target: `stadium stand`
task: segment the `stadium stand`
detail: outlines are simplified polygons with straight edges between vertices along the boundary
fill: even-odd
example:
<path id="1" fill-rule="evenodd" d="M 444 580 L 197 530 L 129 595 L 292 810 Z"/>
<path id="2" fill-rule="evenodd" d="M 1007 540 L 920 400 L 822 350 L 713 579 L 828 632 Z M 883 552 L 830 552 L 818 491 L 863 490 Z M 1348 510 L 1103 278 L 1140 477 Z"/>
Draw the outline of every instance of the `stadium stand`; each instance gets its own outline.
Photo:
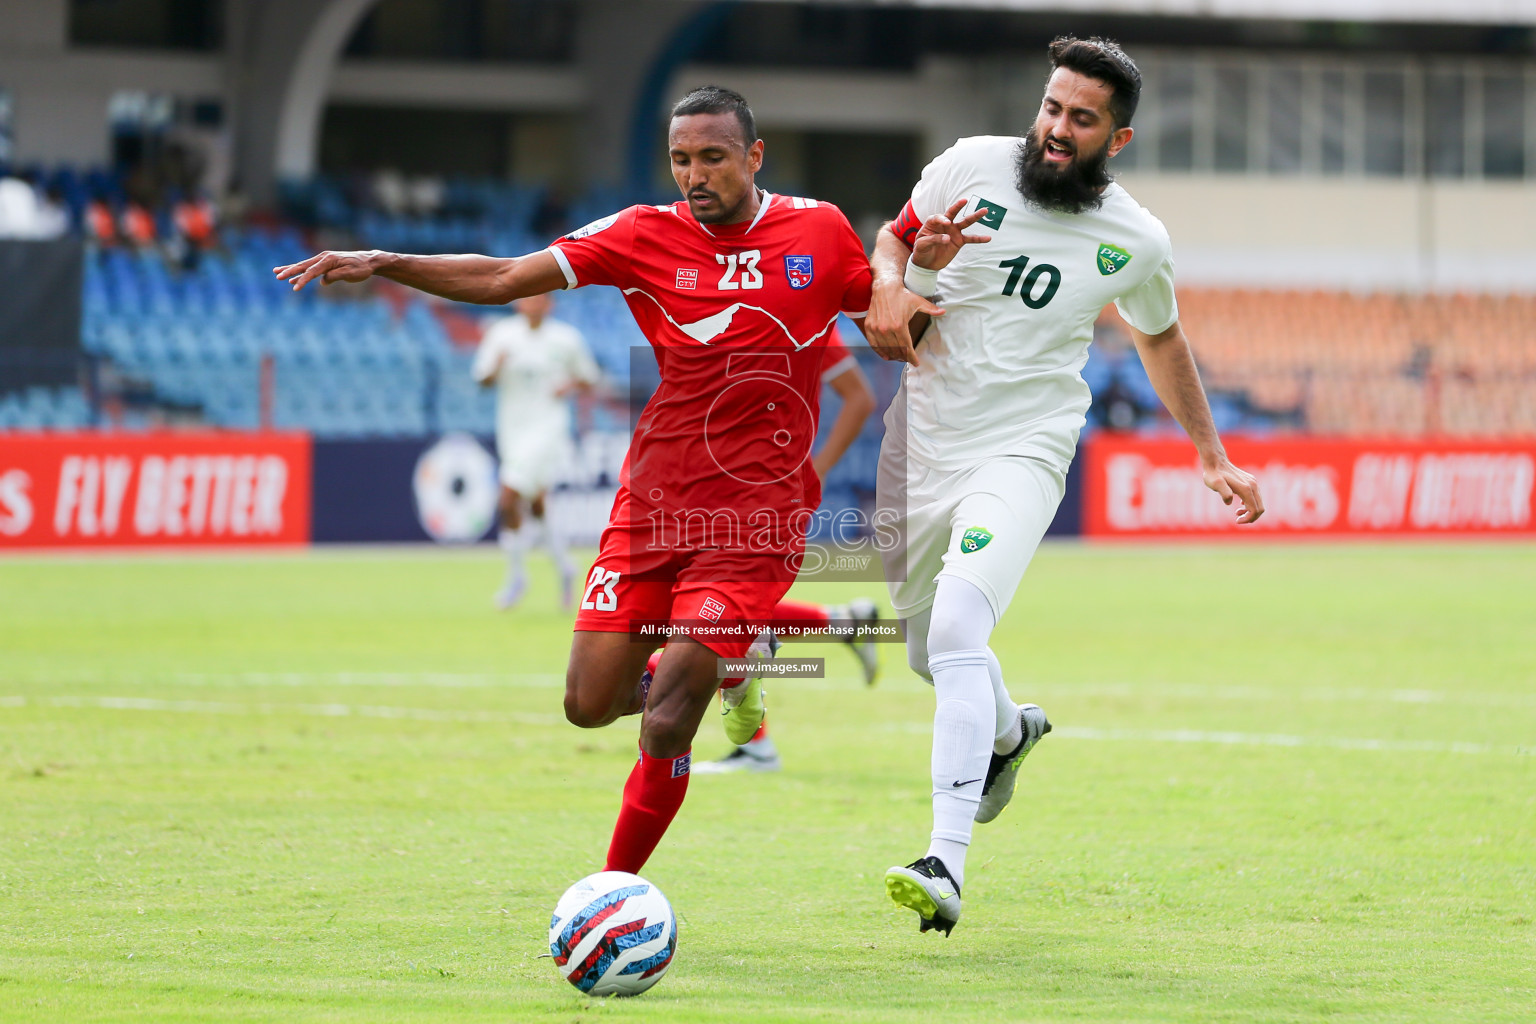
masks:
<path id="1" fill-rule="evenodd" d="M 97 410 L 81 387 L 35 387 L 0 395 L 0 429 L 66 429 L 98 424 L 132 428 L 167 422 L 195 422 L 237 430 L 261 426 L 262 365 L 270 360 L 270 426 L 305 429 L 329 437 L 415 435 L 444 430 L 491 431 L 495 398 L 470 380 L 469 368 L 484 309 L 424 301 L 384 283 L 367 291 L 310 292 L 296 297 L 272 280 L 271 267 L 303 258 L 315 249 L 300 229 L 339 230 L 377 247 L 419 252 L 468 251 L 520 254 L 542 245 L 529 231 L 541 197 L 535 192 L 490 182 L 454 181 L 444 190 L 441 214 L 428 217 L 351 204 L 340 183 L 321 179 L 287 190 L 289 224 L 271 228 L 224 228 L 218 244 L 187 259 L 171 201 L 162 204 L 142 237 L 92 221 L 93 210 L 120 214 L 132 205 L 120 175 L 64 168 L 20 172 L 40 192 L 60 197 L 73 230 L 88 239 L 81 337 L 101 409 Z M 598 289 L 563 295 L 559 315 L 582 328 L 604 370 L 621 380 L 628 375 L 629 346 L 643 342 L 619 296 Z M 612 410 L 597 409 L 597 428 L 616 427 Z M 470 310 L 470 331 L 446 329 L 465 320 Z"/>
<path id="2" fill-rule="evenodd" d="M 295 230 L 247 233 L 226 252 L 208 256 L 195 271 L 172 273 L 155 253 L 103 250 L 90 260 L 86 280 L 85 347 L 126 377 L 144 381 L 162 402 L 199 411 L 201 420 L 220 427 L 245 428 L 258 426 L 261 362 L 270 355 L 273 367 L 273 426 L 308 429 L 320 436 L 409 435 L 445 430 L 490 431 L 495 401 L 469 379 L 473 348 L 450 342 L 440 306 L 375 289 L 359 298 L 342 292 L 294 295 L 271 280 L 271 268 L 309 254 Z M 627 374 L 628 346 L 638 338 L 617 295 L 576 293 L 562 300 L 561 314 L 588 334 L 598 360 L 610 374 Z"/>
<path id="3" fill-rule="evenodd" d="M 1184 289 L 1180 297 L 1182 316 L 1206 378 L 1213 391 L 1282 417 L 1288 413 L 1314 434 L 1394 436 L 1508 436 L 1536 434 L 1536 410 L 1528 400 L 1536 380 L 1536 299 L 1531 296 L 1370 294 L 1320 292 Z"/>
<path id="4" fill-rule="evenodd" d="M 391 286 L 293 295 L 271 280 L 271 267 L 311 254 L 319 241 L 423 253 L 463 251 L 512 254 L 535 250 L 554 234 L 635 201 L 619 192 L 593 193 L 556 205 L 540 190 L 493 180 L 450 178 L 426 182 L 345 180 L 322 177 L 284 186 L 284 222 L 270 227 L 226 226 L 210 246 L 178 247 L 177 197 L 168 196 L 154 213 L 156 244 L 127 245 L 128 232 L 106 240 L 92 225 L 92 209 L 125 210 L 130 204 L 123 180 L 109 170 L 29 168 L 20 176 L 62 204 L 75 231 L 91 239 L 84 284 L 83 346 L 93 359 L 94 404 L 80 387 L 36 387 L 0 396 L 0 429 L 67 429 L 102 423 L 130 428 L 174 420 L 245 430 L 262 424 L 263 363 L 270 360 L 270 426 L 305 429 L 324 437 L 405 436 L 448 430 L 491 431 L 494 397 L 473 385 L 468 370 L 484 309 L 429 301 Z M 1536 409 L 1527 399 L 1536 380 L 1536 298 L 1528 296 L 1403 294 L 1184 288 L 1180 306 L 1222 431 L 1295 430 L 1337 435 L 1527 435 L 1536 433 Z M 1095 396 L 1089 428 L 1164 430 L 1170 425 L 1116 312 L 1107 308 L 1084 374 Z M 631 346 L 643 344 L 620 295 L 606 288 L 562 294 L 557 315 L 581 328 L 605 372 L 626 380 Z M 871 478 L 878 431 L 871 428 L 827 484 L 834 489 Z M 593 427 L 623 431 L 622 414 L 599 407 Z"/>

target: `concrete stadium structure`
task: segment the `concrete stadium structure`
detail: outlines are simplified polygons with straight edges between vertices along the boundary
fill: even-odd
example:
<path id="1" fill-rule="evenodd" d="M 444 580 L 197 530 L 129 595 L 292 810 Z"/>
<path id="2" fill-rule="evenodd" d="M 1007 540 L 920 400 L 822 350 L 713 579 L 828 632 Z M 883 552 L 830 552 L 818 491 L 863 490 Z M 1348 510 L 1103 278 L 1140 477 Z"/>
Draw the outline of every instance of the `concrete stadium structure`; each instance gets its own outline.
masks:
<path id="1" fill-rule="evenodd" d="M 1536 4 L 1511 0 L 1473 0 L 1453 6 L 1427 2 L 1198 0 L 1059 0 L 1049 4 L 998 3 L 840 4 L 838 10 L 885 7 L 957 8 L 970 17 L 1028 11 L 1065 31 L 1111 27 L 1119 16 L 1225 19 L 1266 26 L 1252 44 L 1132 46 L 1147 71 L 1148 91 L 1120 177 L 1171 227 L 1185 280 L 1196 283 L 1369 289 L 1536 291 L 1536 269 L 1509 254 L 1510 242 L 1536 232 L 1536 62 L 1530 40 Z M 683 0 L 568 0 L 572 46 L 559 62 L 346 57 L 347 42 L 370 14 L 393 0 L 223 0 L 218 45 L 201 49 L 128 48 L 72 43 L 70 0 L 0 0 L 0 93 L 9 103 L 14 163 L 101 165 L 110 156 L 107 108 L 125 90 L 219 105 L 216 147 L 224 180 L 238 180 L 257 203 L 271 201 L 280 180 L 306 178 L 320 169 L 327 110 L 338 106 L 525 114 L 509 145 L 517 173 L 546 179 L 572 175 L 580 187 L 636 185 L 664 175 L 657 141 L 666 99 L 704 80 L 732 85 L 751 97 L 770 148 L 771 184 L 790 190 L 807 182 L 802 133 L 876 133 L 913 140 L 912 172 L 959 134 L 1019 132 L 1033 112 L 1044 67 L 1040 51 L 924 52 L 898 67 L 717 63 L 700 49 L 723 18 L 743 8 L 834 5 L 725 4 Z M 1344 24 L 1399 22 L 1504 27 L 1517 41 L 1488 52 L 1280 47 L 1309 18 Z"/>

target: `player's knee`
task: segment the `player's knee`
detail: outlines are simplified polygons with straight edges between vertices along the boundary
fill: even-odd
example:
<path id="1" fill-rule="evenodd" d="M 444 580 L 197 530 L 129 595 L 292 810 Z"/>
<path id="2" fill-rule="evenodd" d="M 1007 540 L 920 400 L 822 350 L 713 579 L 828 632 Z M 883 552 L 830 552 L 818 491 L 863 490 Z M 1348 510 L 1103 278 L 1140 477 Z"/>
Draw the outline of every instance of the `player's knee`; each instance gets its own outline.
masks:
<path id="1" fill-rule="evenodd" d="M 569 723 L 580 728 L 596 728 L 606 724 L 608 720 L 607 707 L 599 708 L 589 701 L 585 701 L 578 695 L 567 693 L 564 704 L 565 715 Z"/>
<path id="2" fill-rule="evenodd" d="M 928 654 L 925 637 L 921 642 L 912 637 L 907 644 L 907 658 L 909 666 L 913 672 L 931 683 L 932 677 L 928 665 Z"/>
<path id="3" fill-rule="evenodd" d="M 664 707 L 649 709 L 643 726 L 642 745 L 646 752 L 655 757 L 676 757 L 687 751 L 691 747 L 696 729 L 693 718 Z"/>
<path id="4" fill-rule="evenodd" d="M 611 701 L 603 694 L 595 692 L 593 688 L 583 686 L 579 674 L 574 669 L 568 670 L 564 703 L 565 714 L 569 723 L 580 728 L 596 728 L 610 723 L 615 716 Z"/>
<path id="5" fill-rule="evenodd" d="M 973 631 L 953 616 L 944 614 L 936 607 L 926 641 L 926 655 L 941 654 L 974 648 L 976 644 L 967 642 L 970 638 L 969 634 Z"/>
<path id="6" fill-rule="evenodd" d="M 994 620 L 991 607 L 983 593 L 970 581 L 941 576 L 939 592 L 933 606 L 926 641 L 927 653 L 929 657 L 953 652 L 984 649 L 988 644 Z"/>

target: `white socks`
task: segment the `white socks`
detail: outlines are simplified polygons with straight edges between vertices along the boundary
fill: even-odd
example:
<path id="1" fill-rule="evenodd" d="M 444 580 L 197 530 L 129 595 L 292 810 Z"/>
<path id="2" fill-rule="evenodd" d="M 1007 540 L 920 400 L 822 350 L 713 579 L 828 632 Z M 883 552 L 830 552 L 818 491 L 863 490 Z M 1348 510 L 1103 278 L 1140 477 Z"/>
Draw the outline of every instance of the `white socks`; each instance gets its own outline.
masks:
<path id="1" fill-rule="evenodd" d="M 570 556 L 564 532 L 553 519 L 540 520 L 529 518 L 515 531 L 503 526 L 498 533 L 498 542 L 507 559 L 507 572 L 506 583 L 510 587 L 523 585 L 526 574 L 524 559 L 525 551 L 537 545 L 539 532 L 559 575 L 563 591 L 568 590 L 576 572 L 576 567 Z"/>
<path id="2" fill-rule="evenodd" d="M 933 680 L 937 700 L 931 760 L 934 825 L 928 855 L 940 858 L 957 884 L 962 884 L 966 851 L 969 844 L 992 749 L 1004 711 L 996 706 L 1001 685 L 1000 668 L 994 678 L 992 666 L 997 663 L 986 645 L 996 620 L 989 601 L 977 586 L 961 577 L 940 575 L 927 633 L 927 664 Z"/>
<path id="3" fill-rule="evenodd" d="M 498 533 L 498 543 L 507 558 L 509 581 L 523 577 L 524 573 L 523 555 L 526 546 L 525 529 L 512 530 L 503 526 Z"/>
<path id="4" fill-rule="evenodd" d="M 1020 718 L 1020 706 L 1011 699 L 1003 679 L 1001 666 L 994 652 L 988 647 L 986 651 L 990 678 L 995 704 L 995 724 L 993 752 L 1002 755 L 1008 754 L 1018 747 L 1023 738 L 1022 724 Z"/>
<path id="5" fill-rule="evenodd" d="M 962 884 L 965 858 L 990 758 L 990 738 L 993 698 L 984 648 L 930 655 L 929 666 L 933 675 L 937 700 L 931 756 L 933 827 L 928 855 L 941 859 L 957 884 Z"/>
<path id="6" fill-rule="evenodd" d="M 542 520 L 545 544 L 562 582 L 572 579 L 576 570 L 569 554 L 564 532 L 556 518 L 548 517 Z"/>
<path id="7" fill-rule="evenodd" d="M 931 761 L 934 826 L 928 853 L 944 862 L 957 884 L 961 883 L 976 810 L 991 753 L 1010 754 L 1023 739 L 1019 706 L 1009 695 L 997 657 L 987 644 L 996 621 L 989 602 L 978 586 L 959 576 L 940 575 L 933 606 L 907 621 L 908 659 L 915 671 L 932 679 L 937 696 Z"/>

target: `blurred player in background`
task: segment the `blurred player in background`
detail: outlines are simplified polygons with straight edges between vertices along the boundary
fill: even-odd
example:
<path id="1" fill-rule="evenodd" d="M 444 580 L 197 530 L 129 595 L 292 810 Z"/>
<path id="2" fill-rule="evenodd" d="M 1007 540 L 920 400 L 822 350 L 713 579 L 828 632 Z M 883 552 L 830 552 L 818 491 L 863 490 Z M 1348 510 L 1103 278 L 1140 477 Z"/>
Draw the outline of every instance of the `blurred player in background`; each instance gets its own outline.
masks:
<path id="1" fill-rule="evenodd" d="M 856 439 L 875 405 L 874 392 L 856 359 L 835 333 L 824 349 L 822 381 L 838 395 L 842 404 L 824 443 L 811 461 L 822 482 Z M 706 774 L 779 771 L 783 765 L 775 745 L 769 736 L 766 716 L 752 737 L 719 760 L 695 764 L 694 771 Z M 868 624 L 878 619 L 878 608 L 868 598 L 856 598 L 847 604 L 830 606 L 781 600 L 772 614 L 776 621 L 797 621 L 809 627 L 827 628 L 833 620 Z M 874 685 L 879 670 L 876 645 L 856 632 L 847 645 L 858 660 L 866 685 Z"/>
<path id="2" fill-rule="evenodd" d="M 569 555 L 562 523 L 544 515 L 547 492 L 574 460 L 570 395 L 588 392 L 599 380 L 599 370 L 577 328 L 551 317 L 554 298 L 543 293 L 518 300 L 514 316 L 498 319 L 486 330 L 471 371 L 480 385 L 497 388 L 496 440 L 499 463 L 501 529 L 497 538 L 507 560 L 507 576 L 495 599 L 498 609 L 510 609 L 519 601 L 527 584 L 523 553 L 531 545 L 533 528 L 524 519 L 524 507 L 541 529 L 543 542 L 559 574 L 562 608 L 570 608 L 575 569 Z"/>
<path id="3" fill-rule="evenodd" d="M 654 350 L 662 381 L 640 415 L 621 476 L 620 488 L 578 611 L 567 676 L 564 712 L 571 723 L 590 729 L 642 711 L 639 759 L 629 776 L 606 860 L 606 869 L 639 873 L 669 826 L 686 796 L 693 737 L 717 691 L 727 708 L 727 737 L 746 742 L 763 719 L 760 679 L 719 678 L 719 658 L 742 660 L 754 643 L 744 626 L 767 620 L 793 582 L 805 541 L 803 519 L 820 505 L 820 483 L 811 462 L 821 390 L 822 352 L 840 312 L 861 319 L 869 308 L 870 268 L 862 243 L 841 211 L 831 204 L 772 195 L 755 186 L 764 148 L 748 105 L 739 94 L 712 86 L 694 90 L 674 107 L 669 125 L 669 156 L 682 203 L 633 206 L 563 237 L 544 250 L 514 259 L 471 255 L 416 256 L 374 251 L 321 254 L 274 271 L 297 290 L 310 282 L 362 281 L 376 274 L 453 300 L 495 304 L 565 288 L 601 284 L 618 287 Z M 649 686 L 642 685 L 648 658 L 675 623 L 692 624 L 695 633 L 671 639 Z M 729 529 L 758 515 L 772 526 L 755 532 Z M 714 542 L 688 540 L 697 513 Z"/>
<path id="4" fill-rule="evenodd" d="M 905 533 L 905 563 L 886 567 L 893 607 L 906 622 L 910 666 L 934 684 L 936 697 L 931 768 L 934 829 L 926 855 L 884 876 L 892 900 L 919 913 L 921 930 L 951 931 L 961 914 L 961 885 L 974 822 L 992 821 L 1012 797 L 1020 762 L 1050 726 L 1040 707 L 1013 703 L 989 642 L 1062 498 L 1065 478 L 1092 397 L 1080 374 L 1099 312 L 1113 300 L 1130 326 L 1140 357 L 1159 396 L 1196 445 L 1207 486 L 1233 504 L 1240 524 L 1257 521 L 1264 508 L 1254 478 L 1231 464 L 1221 443 L 1177 312 L 1170 239 L 1162 224 L 1109 178 L 1106 162 L 1128 143 L 1141 85 L 1140 71 L 1114 42 L 1060 38 L 1050 44 L 1052 71 L 1037 118 L 1026 136 L 963 138 L 928 165 L 900 217 L 880 230 L 872 263 L 876 282 L 866 331 L 877 353 L 906 361 L 901 392 L 890 407 L 877 487 L 880 507 L 898 513 Z M 917 352 L 907 326 L 913 312 L 934 313 L 944 308 L 942 328 L 928 327 Z M 993 234 L 965 234 L 977 223 Z"/>

